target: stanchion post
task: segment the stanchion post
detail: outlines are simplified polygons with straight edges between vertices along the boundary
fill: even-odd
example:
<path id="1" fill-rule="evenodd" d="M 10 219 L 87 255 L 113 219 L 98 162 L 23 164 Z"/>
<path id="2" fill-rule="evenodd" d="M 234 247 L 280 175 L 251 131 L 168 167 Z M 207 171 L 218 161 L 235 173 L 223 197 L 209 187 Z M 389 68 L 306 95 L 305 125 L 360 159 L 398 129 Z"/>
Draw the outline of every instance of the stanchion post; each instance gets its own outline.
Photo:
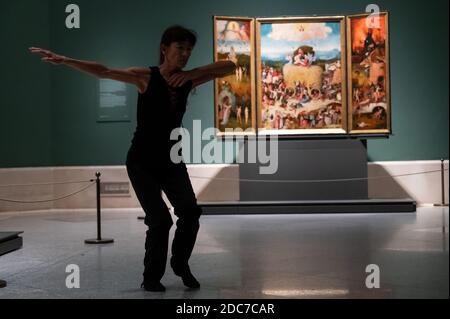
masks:
<path id="1" fill-rule="evenodd" d="M 96 196 L 97 216 L 97 240 L 101 240 L 101 204 L 100 195 L 101 197 L 100 191 L 101 193 L 100 184 L 100 179 L 101 173 L 97 172 L 96 175 Z"/>
<path id="2" fill-rule="evenodd" d="M 444 159 L 441 159 L 441 204 L 436 204 L 433 206 L 439 206 L 444 207 L 449 205 L 445 203 L 445 176 L 444 174 L 445 170 L 444 163 Z"/>
<path id="3" fill-rule="evenodd" d="M 442 206 L 445 206 L 445 182 L 444 165 L 444 159 L 441 159 L 441 181 L 442 199 L 442 203 L 441 201 Z"/>
<path id="4" fill-rule="evenodd" d="M 102 239 L 101 236 L 101 182 L 100 178 L 101 174 L 100 172 L 96 172 L 95 176 L 96 176 L 96 195 L 97 217 L 97 238 L 95 239 L 89 239 L 85 240 L 86 245 L 87 244 L 105 244 L 112 243 L 115 241 L 112 239 Z"/>

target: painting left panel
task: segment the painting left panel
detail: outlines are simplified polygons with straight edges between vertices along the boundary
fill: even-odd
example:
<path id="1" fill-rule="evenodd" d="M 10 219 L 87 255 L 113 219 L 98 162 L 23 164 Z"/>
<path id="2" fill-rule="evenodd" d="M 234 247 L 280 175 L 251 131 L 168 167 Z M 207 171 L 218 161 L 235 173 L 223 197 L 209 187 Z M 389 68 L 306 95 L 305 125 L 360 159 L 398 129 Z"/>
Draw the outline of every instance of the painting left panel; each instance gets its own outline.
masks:
<path id="1" fill-rule="evenodd" d="M 228 60 L 234 62 L 237 66 L 235 73 L 219 79 L 215 80 L 215 126 L 219 131 L 218 136 L 232 135 L 237 136 L 256 134 L 256 110 L 254 56 L 254 19 L 246 17 L 236 17 L 214 16 L 214 56 L 215 62 Z"/>

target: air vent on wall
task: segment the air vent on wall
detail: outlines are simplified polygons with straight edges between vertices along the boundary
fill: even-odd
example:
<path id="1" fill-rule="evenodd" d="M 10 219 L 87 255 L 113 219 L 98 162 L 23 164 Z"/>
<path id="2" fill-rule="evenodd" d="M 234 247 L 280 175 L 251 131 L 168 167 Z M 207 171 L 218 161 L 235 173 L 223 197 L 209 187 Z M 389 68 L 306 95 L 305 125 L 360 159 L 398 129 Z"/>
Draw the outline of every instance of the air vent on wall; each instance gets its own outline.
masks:
<path id="1" fill-rule="evenodd" d="M 130 187 L 129 182 L 102 182 L 101 185 L 101 195 L 105 197 L 130 197 Z"/>

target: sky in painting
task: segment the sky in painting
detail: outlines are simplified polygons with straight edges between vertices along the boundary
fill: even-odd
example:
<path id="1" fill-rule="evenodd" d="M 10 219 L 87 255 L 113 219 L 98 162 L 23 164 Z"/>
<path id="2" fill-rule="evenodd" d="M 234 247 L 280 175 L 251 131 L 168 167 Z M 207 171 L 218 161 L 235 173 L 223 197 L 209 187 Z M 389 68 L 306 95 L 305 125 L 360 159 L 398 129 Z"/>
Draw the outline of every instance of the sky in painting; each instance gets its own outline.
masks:
<path id="1" fill-rule="evenodd" d="M 217 40 L 217 46 L 218 52 L 223 53 L 229 53 L 232 46 L 237 54 L 245 54 L 250 55 L 251 48 L 249 40 L 250 36 L 250 26 L 249 22 L 233 21 L 218 20 L 216 25 L 217 29 L 217 36 L 219 37 Z M 241 39 L 240 32 L 246 32 L 246 39 Z M 245 30 L 241 30 L 242 27 Z"/>
<path id="2" fill-rule="evenodd" d="M 261 51 L 263 60 L 285 60 L 287 63 L 287 57 L 292 55 L 295 49 L 301 46 L 306 45 L 313 47 L 316 53 L 317 58 L 327 60 L 340 58 L 341 38 L 340 22 L 315 22 L 313 23 L 265 23 L 261 24 Z"/>

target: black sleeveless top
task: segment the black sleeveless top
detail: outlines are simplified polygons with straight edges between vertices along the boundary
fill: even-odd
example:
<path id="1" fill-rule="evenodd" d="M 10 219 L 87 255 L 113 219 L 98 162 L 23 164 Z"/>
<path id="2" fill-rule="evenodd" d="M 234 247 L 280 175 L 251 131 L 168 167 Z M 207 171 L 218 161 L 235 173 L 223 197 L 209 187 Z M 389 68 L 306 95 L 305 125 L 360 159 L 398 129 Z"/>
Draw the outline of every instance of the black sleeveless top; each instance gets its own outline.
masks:
<path id="1" fill-rule="evenodd" d="M 173 129 L 180 127 L 186 110 L 187 99 L 193 85 L 192 81 L 186 82 L 183 86 L 176 88 L 170 87 L 162 76 L 158 67 L 150 67 L 151 71 L 150 79 L 146 91 L 138 96 L 137 115 L 137 126 L 132 143 L 132 147 L 147 159 L 153 159 L 158 160 L 162 159 L 166 160 L 170 160 L 170 148 L 179 141 L 174 141 L 170 140 L 170 135 Z"/>

